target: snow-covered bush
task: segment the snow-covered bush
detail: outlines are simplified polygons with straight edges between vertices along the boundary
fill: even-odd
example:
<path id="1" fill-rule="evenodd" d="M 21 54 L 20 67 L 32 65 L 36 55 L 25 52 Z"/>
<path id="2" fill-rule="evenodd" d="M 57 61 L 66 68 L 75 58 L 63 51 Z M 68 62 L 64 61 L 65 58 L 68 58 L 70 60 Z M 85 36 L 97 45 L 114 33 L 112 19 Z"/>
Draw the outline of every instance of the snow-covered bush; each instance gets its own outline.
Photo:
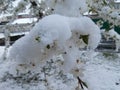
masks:
<path id="1" fill-rule="evenodd" d="M 34 69 L 34 70 L 39 72 L 39 68 L 37 67 L 41 67 L 42 68 L 45 64 L 46 61 L 52 59 L 55 55 L 55 57 L 61 55 L 62 55 L 63 61 L 59 60 L 60 69 L 64 71 L 64 73 L 70 73 L 74 75 L 72 76 L 79 77 L 81 74 L 81 64 L 78 62 L 80 62 L 79 47 L 82 44 L 78 41 L 80 40 L 80 35 L 88 35 L 88 46 L 87 44 L 88 49 L 93 50 L 96 48 L 100 41 L 101 37 L 100 30 L 97 25 L 95 25 L 91 19 L 87 17 L 81 17 L 77 18 L 73 17 L 67 17 L 55 14 L 56 15 L 51 15 L 47 16 L 39 21 L 33 28 L 30 32 L 30 33 L 16 41 L 12 46 L 10 52 L 10 57 L 13 61 L 17 63 L 18 66 L 17 69 L 22 72 L 27 70 L 31 70 Z"/>
<path id="2" fill-rule="evenodd" d="M 79 50 L 80 42 L 79 44 L 80 35 L 89 35 L 88 38 L 88 49 L 95 49 L 99 43 L 101 38 L 100 31 L 100 30 L 97 25 L 96 25 L 87 17 L 73 18 L 57 15 L 52 15 L 48 16 L 39 21 L 33 28 L 28 35 L 25 36 L 16 41 L 15 44 L 13 44 L 10 54 L 11 57 L 19 62 L 26 63 L 36 63 L 36 61 L 34 60 L 40 61 L 40 62 L 48 58 L 49 56 L 49 58 L 54 55 L 57 54 L 57 55 L 67 53 L 65 56 L 69 56 L 70 57 L 66 57 L 68 60 L 73 62 L 75 60 L 69 60 L 76 57 L 76 61 L 79 55 L 77 57 L 77 53 L 75 54 L 78 48 Z M 71 51 L 72 49 L 74 52 L 73 54 Z M 20 43 L 23 42 L 25 43 Z M 74 55 L 75 57 L 73 58 Z M 77 49 L 76 47 L 77 45 Z M 72 55 L 72 58 L 71 56 Z"/>
<path id="3" fill-rule="evenodd" d="M 74 90 L 77 86 L 77 81 L 75 77 L 81 76 L 81 70 L 83 67 L 80 62 L 82 58 L 80 57 L 79 53 L 80 47 L 86 45 L 88 49 L 92 49 L 92 50 L 96 48 L 100 40 L 100 31 L 99 29 L 89 18 L 85 17 L 78 17 L 82 14 L 87 11 L 94 11 L 98 13 L 104 20 L 109 22 L 113 24 L 109 27 L 111 28 L 115 27 L 113 26 L 115 25 L 119 25 L 119 14 L 118 12 L 114 12 L 114 8 L 111 7 L 112 3 L 107 1 L 109 0 L 16 0 L 17 1 L 22 1 L 15 7 L 17 7 L 14 12 L 18 12 L 22 10 L 26 12 L 27 11 L 31 14 L 31 13 L 37 16 L 42 17 L 43 13 L 44 15 L 53 14 L 51 13 L 63 15 L 65 16 L 53 15 L 44 18 L 38 22 L 35 26 L 30 32 L 29 34 L 23 37 L 17 41 L 13 45 L 10 51 L 10 63 L 8 62 L 8 64 L 12 66 L 7 68 L 9 72 L 4 74 L 2 80 L 5 81 L 9 80 L 12 81 L 13 79 L 13 84 L 11 81 L 10 84 L 13 85 L 17 83 L 19 86 L 26 87 L 22 84 L 27 84 L 26 90 Z M 90 39 L 86 40 L 83 38 L 84 40 L 81 39 L 82 35 L 86 35 Z M 11 1 L 10 0 L 0 0 L 3 1 L 1 2 L 6 1 L 6 4 L 8 4 L 7 1 Z M 59 59 L 52 59 L 57 56 L 60 56 Z M 31 84 L 32 82 L 35 86 L 31 88 L 29 86 L 33 84 Z M 61 69 L 64 70 L 64 75 L 62 72 L 61 74 Z M 69 17 L 64 17 L 66 16 L 71 16 Z M 13 61 L 15 63 L 11 64 Z M 109 1 L 113 1 L 114 0 L 110 0 Z M 27 10 L 23 10 L 26 8 Z M 84 44 L 81 42 L 85 42 Z M 38 86 L 38 82 L 39 80 L 39 84 Z M 88 1 L 87 3 L 85 2 Z"/>
<path id="4" fill-rule="evenodd" d="M 116 8 L 115 10 L 114 4 L 115 6 L 115 0 L 87 0 L 88 8 L 89 6 L 89 11 L 95 12 L 99 14 L 98 15 L 102 18 L 104 22 L 108 22 L 110 25 L 110 29 L 109 30 L 113 28 L 115 27 L 113 26 L 119 26 L 120 18 L 119 12 Z"/>
<path id="5" fill-rule="evenodd" d="M 109 40 L 111 38 L 115 41 L 116 49 L 114 50 L 118 51 L 120 47 L 120 35 L 113 29 L 112 29 L 108 31 L 103 31 L 102 33 L 106 39 L 107 40 Z"/>

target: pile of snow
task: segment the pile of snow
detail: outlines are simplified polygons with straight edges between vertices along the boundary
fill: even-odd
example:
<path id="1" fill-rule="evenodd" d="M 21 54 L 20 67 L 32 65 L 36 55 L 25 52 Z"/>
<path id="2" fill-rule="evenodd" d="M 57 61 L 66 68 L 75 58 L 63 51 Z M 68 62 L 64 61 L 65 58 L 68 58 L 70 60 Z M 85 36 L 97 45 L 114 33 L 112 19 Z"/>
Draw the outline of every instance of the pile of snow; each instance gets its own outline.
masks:
<path id="1" fill-rule="evenodd" d="M 48 88 L 55 88 L 55 87 L 55 86 L 59 86 L 60 82 L 63 86 L 60 90 L 65 89 L 63 90 L 68 90 L 68 86 L 70 85 L 66 84 L 71 82 L 68 81 L 72 79 L 72 80 L 74 84 L 73 86 L 69 87 L 69 90 L 73 90 L 74 87 L 74 89 L 79 85 L 75 83 L 78 81 L 76 77 L 80 77 L 84 74 L 82 74 L 83 67 L 80 59 L 80 50 L 79 48 L 81 44 L 80 40 L 80 36 L 83 35 L 88 35 L 88 43 L 87 48 L 91 50 L 95 49 L 99 43 L 101 38 L 100 30 L 98 27 L 90 18 L 86 17 L 79 17 L 79 18 L 60 16 L 62 15 L 49 15 L 39 21 L 32 29 L 29 33 L 15 42 L 12 46 L 9 53 L 9 57 L 10 63 L 13 62 L 11 69 L 9 68 L 9 75 L 7 72 L 7 76 L 11 76 L 8 78 L 16 78 L 18 77 L 14 77 L 20 73 L 24 73 L 25 75 L 30 71 L 34 73 L 39 73 L 40 76 L 45 73 L 45 78 L 44 79 L 47 77 L 47 81 L 49 82 L 49 76 L 52 80 L 56 81 L 56 84 Z M 58 73 L 62 70 L 66 76 L 70 76 L 68 74 L 72 75 L 72 77 L 68 77 L 66 82 L 62 81 L 61 81 L 57 83 L 56 79 L 52 78 L 52 75 L 58 75 L 59 77 Z M 45 64 L 49 62 L 49 60 L 54 60 L 53 58 L 58 56 L 61 55 L 61 58 L 56 60 L 56 58 L 53 65 L 52 66 L 50 62 L 47 67 Z M 40 82 L 40 83 L 45 84 L 46 84 L 44 80 Z M 51 70 L 54 65 L 55 63 L 55 67 Z M 54 78 L 57 76 L 53 76 Z M 51 89 L 53 90 L 55 90 L 56 89 Z M 8 65 L 10 65 L 9 62 Z M 46 75 L 47 72 L 48 75 Z M 57 88 L 59 88 L 60 87 L 56 87 Z"/>
<path id="2" fill-rule="evenodd" d="M 120 54 L 114 53 L 115 54 L 109 53 L 108 54 L 108 55 L 104 53 L 96 52 L 92 52 L 93 56 L 93 57 L 91 60 L 86 53 L 85 55 L 86 51 L 82 51 L 84 52 L 79 53 L 81 57 L 82 62 L 86 62 L 84 64 L 84 76 L 81 78 L 85 81 L 86 81 L 89 88 L 89 90 L 119 90 L 120 88 L 120 62 L 119 57 L 120 59 Z M 74 90 L 75 85 L 76 87 L 77 82 L 73 76 L 69 74 L 67 74 L 67 77 L 63 75 L 63 79 L 64 78 L 62 81 L 61 77 L 57 76 L 56 80 L 55 77 L 56 74 L 52 71 L 54 70 L 51 70 L 51 74 L 52 72 L 54 76 L 47 76 L 48 83 L 47 84 L 43 84 L 46 82 L 42 79 L 44 79 L 44 73 L 40 73 L 40 80 L 42 81 L 38 82 L 34 81 L 34 79 L 31 79 L 32 82 L 30 83 L 26 83 L 26 77 L 31 78 L 32 74 L 34 74 L 35 73 L 22 74 L 24 75 L 19 77 L 14 76 L 10 76 L 13 74 L 7 74 L 6 70 L 7 71 L 14 71 L 15 67 L 15 62 L 13 61 L 9 61 L 7 60 L 1 63 L 0 64 L 0 90 L 27 90 L 25 89 L 34 90 L 58 90 Z M 4 49 L 4 47 L 0 47 L 0 55 L 3 53 Z M 40 72 L 40 67 L 39 70 Z M 23 80 L 24 82 L 21 81 Z M 56 71 L 58 71 L 57 69 Z M 85 90 L 87 90 L 86 88 Z M 34 76 L 35 78 L 35 75 Z"/>

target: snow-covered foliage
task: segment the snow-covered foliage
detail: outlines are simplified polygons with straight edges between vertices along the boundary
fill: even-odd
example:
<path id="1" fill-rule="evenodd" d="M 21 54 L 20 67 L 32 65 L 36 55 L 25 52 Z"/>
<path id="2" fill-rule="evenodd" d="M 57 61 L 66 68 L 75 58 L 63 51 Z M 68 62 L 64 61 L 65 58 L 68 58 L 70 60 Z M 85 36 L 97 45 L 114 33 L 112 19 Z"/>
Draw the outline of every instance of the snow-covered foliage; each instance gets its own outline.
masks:
<path id="1" fill-rule="evenodd" d="M 89 8 L 90 11 L 98 13 L 98 14 L 104 21 L 108 21 L 110 25 L 110 29 L 109 30 L 113 28 L 115 27 L 113 26 L 119 26 L 120 18 L 119 11 L 118 10 L 114 8 L 114 2 L 115 4 L 114 0 L 98 0 L 100 1 L 96 0 L 87 0 L 88 2 L 87 1 Z"/>
<path id="2" fill-rule="evenodd" d="M 100 29 L 88 18 L 87 17 L 73 18 L 66 17 L 58 15 L 51 15 L 44 18 L 37 23 L 30 32 L 29 34 L 24 37 L 21 38 L 17 41 L 16 41 L 11 50 L 10 54 L 13 59 L 18 60 L 18 62 L 21 62 L 26 64 L 29 63 L 36 63 L 35 59 L 36 60 L 39 61 L 46 60 L 44 59 L 54 55 L 55 54 L 61 54 L 68 53 L 64 56 L 67 56 L 65 60 L 67 59 L 68 61 L 72 63 L 73 62 L 79 58 L 76 52 L 80 45 L 79 41 L 80 35 L 89 35 L 88 44 L 88 48 L 91 49 L 95 49 L 100 41 L 101 37 L 100 33 Z M 73 52 L 73 53 L 71 52 L 72 50 Z M 70 59 L 74 58 L 73 59 L 73 60 Z M 77 49 L 76 47 L 77 45 Z M 22 43 L 23 42 L 25 43 Z M 72 65 L 71 66 L 72 68 Z M 70 70 L 70 67 L 69 68 Z"/>
<path id="3" fill-rule="evenodd" d="M 93 50 L 95 49 L 100 41 L 101 37 L 100 30 L 97 25 L 95 25 L 91 19 L 87 17 L 73 18 L 75 17 L 67 17 L 55 14 L 56 15 L 51 15 L 47 16 L 39 21 L 33 28 L 30 32 L 30 33 L 16 41 L 12 46 L 10 50 L 10 59 L 17 63 L 17 69 L 21 72 L 31 71 L 32 70 L 36 72 L 40 72 L 40 68 L 44 67 L 46 61 L 51 59 L 54 57 L 61 55 L 62 58 L 64 58 L 59 60 L 61 61 L 54 61 L 58 63 L 57 66 L 61 70 L 65 73 L 71 73 L 74 77 L 78 77 L 81 76 L 82 72 L 81 70 L 82 68 L 82 64 L 80 64 L 80 57 L 79 52 L 81 43 L 79 42 L 80 36 L 81 35 L 88 35 L 88 46 L 87 44 L 88 49 Z M 72 90 L 74 89 L 70 89 L 68 90 Z"/>
<path id="4" fill-rule="evenodd" d="M 116 25 L 119 25 L 119 13 L 113 8 L 112 3 L 113 0 L 98 0 L 42 0 L 39 2 L 41 0 L 14 0 L 18 2 L 17 3 L 14 8 L 4 9 L 6 10 L 15 11 L 12 13 L 17 13 L 20 11 L 28 12 L 37 16 L 41 18 L 46 15 L 54 13 L 55 14 L 62 14 L 60 15 L 51 15 L 44 18 L 40 20 L 30 32 L 30 33 L 16 41 L 11 48 L 9 53 L 10 57 L 9 60 L 3 61 L 0 67 L 0 89 L 13 90 L 52 90 L 78 90 L 77 79 L 76 77 L 82 77 L 84 64 L 83 66 L 84 62 L 86 67 L 84 73 L 87 80 L 88 84 L 90 90 L 119 90 L 120 80 L 116 80 L 119 78 L 119 61 L 115 64 L 118 68 L 113 68 L 109 65 L 107 66 L 102 64 L 107 59 L 99 55 L 92 57 L 93 52 L 87 50 L 87 55 L 81 52 L 81 47 L 85 47 L 86 44 L 87 49 L 94 50 L 97 46 L 99 42 L 101 37 L 99 27 L 94 24 L 90 18 L 84 17 L 80 15 L 87 11 L 94 11 L 98 13 L 104 20 L 113 24 L 109 26 L 112 28 Z M 118 37 L 118 35 L 110 30 L 110 34 Z M 11 0 L 1 0 L 1 2 L 5 1 L 7 6 L 7 1 L 13 1 Z M 86 41 L 82 35 L 89 37 Z M 114 69 L 115 69 L 117 73 L 113 73 Z M 65 17 L 69 15 L 71 17 Z M 108 56 L 108 54 L 103 54 Z M 110 61 L 112 59 L 109 59 L 109 63 Z M 97 62 L 96 60 L 97 57 Z"/>
<path id="5" fill-rule="evenodd" d="M 57 58 L 53 58 L 53 61 L 51 59 L 48 63 L 47 61 L 46 67 L 43 68 L 46 69 L 46 73 L 48 73 L 49 70 L 50 72 L 51 70 L 50 75 L 46 75 L 47 78 L 46 79 L 43 72 L 39 73 L 26 72 L 21 74 L 18 71 L 18 75 L 14 75 L 8 72 L 15 71 L 16 71 L 16 65 L 14 61 L 10 61 L 6 60 L 7 61 L 2 61 L 2 59 L 0 59 L 1 60 L 0 65 L 0 90 L 29 90 L 27 89 L 32 90 L 69 90 L 74 90 L 73 88 L 76 87 L 77 81 L 71 74 L 62 74 L 62 72 L 59 72 L 59 68 L 55 69 L 57 67 L 54 67 L 55 65 L 53 62 L 58 60 L 59 62 L 60 58 L 58 56 Z M 82 80 L 86 81 L 89 88 L 88 90 L 119 90 L 120 88 L 120 76 L 119 78 L 120 72 L 120 62 L 119 57 L 120 59 L 120 54 L 118 53 L 106 53 L 96 52 L 92 53 L 93 58 L 91 59 L 84 53 L 87 53 L 87 51 L 83 51 L 78 54 L 82 57 L 80 58 L 82 61 L 84 64 L 82 67 L 84 66 L 84 75 L 82 78 Z M 0 47 L 0 57 L 4 51 L 4 47 Z M 48 68 L 51 64 L 49 63 L 53 63 L 52 64 L 52 69 L 50 70 Z M 54 69 L 57 72 L 55 73 L 54 74 Z M 39 68 L 39 71 L 41 71 L 41 68 Z M 48 80 L 48 82 L 45 81 Z M 88 89 L 83 89 L 86 90 Z M 56 66 L 58 66 L 57 64 Z M 74 89 L 76 90 L 78 89 Z M 58 72 L 60 73 L 57 73 Z"/>
<path id="6" fill-rule="evenodd" d="M 113 29 L 112 29 L 108 31 L 103 30 L 105 31 L 102 31 L 102 33 L 106 39 L 107 40 L 109 40 L 111 38 L 115 41 L 116 49 L 116 51 L 118 51 L 120 47 L 120 35 Z"/>
<path id="7" fill-rule="evenodd" d="M 81 16 L 84 12 L 88 11 L 87 7 L 86 0 L 45 0 L 45 2 L 50 9 L 52 9 L 52 12 L 56 14 L 61 14 L 62 15 L 76 17 Z"/>
<path id="8" fill-rule="evenodd" d="M 32 14 L 40 18 L 44 17 L 42 16 L 48 15 L 52 13 L 52 14 L 54 13 L 55 14 L 59 14 L 67 16 L 73 16 L 71 17 L 77 16 L 75 17 L 81 16 L 84 12 L 88 11 L 87 4 L 86 5 L 86 0 L 73 0 L 75 1 L 71 0 L 17 0 L 13 1 L 10 3 L 8 3 L 6 4 L 11 5 L 11 9 L 10 11 L 8 7 L 4 10 L 7 11 L 8 9 L 8 12 L 16 14 L 17 13 L 22 12 L 26 12 L 30 14 Z"/>
<path id="9" fill-rule="evenodd" d="M 11 12 L 15 13 L 22 12 L 20 11 L 25 12 L 29 12 L 27 13 L 32 14 L 38 17 L 38 18 L 42 18 L 44 16 L 51 14 L 60 14 L 60 15 L 76 17 L 83 15 L 83 13 L 88 12 L 90 12 L 88 11 L 95 13 L 93 12 L 97 13 L 102 19 L 104 23 L 105 20 L 106 23 L 106 21 L 110 24 L 111 24 L 109 28 L 109 30 L 113 28 L 115 27 L 113 26 L 119 26 L 120 19 L 119 10 L 116 10 L 114 7 L 114 2 L 115 4 L 114 0 L 98 0 L 100 1 L 96 0 L 17 0 L 13 2 L 12 2 L 11 6 L 14 8 L 11 8 Z M 103 24 L 103 23 L 99 23 L 102 24 Z M 6 1 L 8 0 L 4 0 Z M 10 11 L 9 9 L 8 11 Z M 8 4 L 9 6 L 9 3 Z"/>

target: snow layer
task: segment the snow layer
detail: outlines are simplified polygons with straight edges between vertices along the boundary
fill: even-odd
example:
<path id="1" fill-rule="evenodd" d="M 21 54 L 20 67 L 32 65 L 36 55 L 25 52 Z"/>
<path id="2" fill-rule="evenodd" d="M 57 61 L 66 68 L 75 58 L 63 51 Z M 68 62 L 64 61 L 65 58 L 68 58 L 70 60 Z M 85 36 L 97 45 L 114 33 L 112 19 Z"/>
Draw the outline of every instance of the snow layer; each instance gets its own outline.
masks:
<path id="1" fill-rule="evenodd" d="M 86 67 L 84 73 L 84 78 L 87 82 L 89 87 L 89 90 L 120 90 L 120 62 L 119 58 L 120 54 L 118 53 L 119 54 L 111 53 L 97 53 L 95 52 L 93 53 L 97 55 L 92 59 L 91 60 L 86 62 Z"/>
<path id="2" fill-rule="evenodd" d="M 114 53 L 108 53 L 108 56 L 106 56 L 107 53 L 92 52 L 92 54 L 91 54 L 93 58 L 90 59 L 87 55 L 86 52 L 82 51 L 84 52 L 78 54 L 82 56 L 81 57 L 82 62 L 85 62 L 84 65 L 85 66 L 83 80 L 86 81 L 89 88 L 88 90 L 120 90 L 120 62 L 119 57 L 120 59 L 120 54 Z M 15 83 L 14 81 L 10 80 L 4 81 L 6 82 L 1 82 L 1 78 L 5 73 L 7 71 L 13 71 L 14 67 L 15 66 L 14 61 L 9 61 L 7 60 L 1 63 L 0 64 L 0 90 L 27 90 L 25 89 L 34 90 L 46 90 L 46 86 L 44 86 L 44 84 L 40 82 L 40 83 L 33 85 L 28 85 L 20 86 L 20 85 Z M 70 90 L 70 87 L 69 88 L 66 87 L 68 86 L 70 86 L 72 87 L 76 83 L 73 83 L 74 81 L 69 82 L 67 85 L 62 84 L 60 81 L 54 81 L 54 78 L 50 79 L 49 77 L 50 84 L 51 82 L 50 86 L 53 87 L 59 88 L 59 90 Z M 4 50 L 4 47 L 0 47 L 0 54 L 2 54 Z M 51 90 L 56 90 L 55 88 Z M 64 88 L 68 88 L 67 89 L 66 89 Z"/>

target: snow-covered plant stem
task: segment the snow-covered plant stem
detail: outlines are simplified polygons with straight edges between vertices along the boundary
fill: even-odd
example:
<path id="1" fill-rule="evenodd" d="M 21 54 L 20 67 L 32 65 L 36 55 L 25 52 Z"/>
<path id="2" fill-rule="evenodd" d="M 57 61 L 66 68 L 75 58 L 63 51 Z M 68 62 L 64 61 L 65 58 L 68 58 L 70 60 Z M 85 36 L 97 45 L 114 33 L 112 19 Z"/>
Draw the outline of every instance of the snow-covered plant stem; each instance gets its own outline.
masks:
<path id="1" fill-rule="evenodd" d="M 3 56 L 3 60 L 6 60 L 8 51 L 8 49 L 10 45 L 10 31 L 7 29 L 6 28 L 4 33 L 5 39 L 5 48 Z"/>

